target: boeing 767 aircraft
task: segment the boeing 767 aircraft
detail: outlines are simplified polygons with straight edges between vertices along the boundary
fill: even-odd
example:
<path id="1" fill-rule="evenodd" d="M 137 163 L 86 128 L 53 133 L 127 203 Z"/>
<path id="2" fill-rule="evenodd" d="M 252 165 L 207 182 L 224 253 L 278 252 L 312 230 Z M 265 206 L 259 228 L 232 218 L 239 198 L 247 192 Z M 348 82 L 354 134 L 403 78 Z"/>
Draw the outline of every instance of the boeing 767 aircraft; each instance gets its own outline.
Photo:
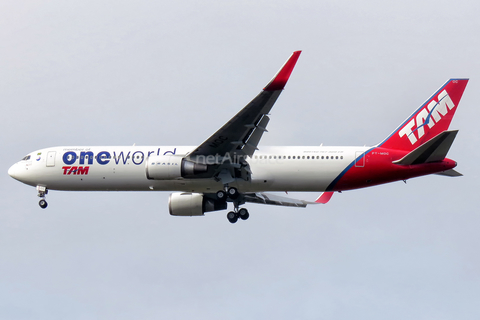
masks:
<path id="1" fill-rule="evenodd" d="M 176 216 L 200 216 L 207 212 L 227 209 L 228 202 L 233 203 L 233 211 L 228 212 L 227 217 L 231 223 L 248 219 L 249 213 L 243 205 L 249 202 L 276 205 L 302 207 L 316 203 L 327 203 L 335 191 L 352 190 L 432 174 L 451 176 L 462 175 L 453 169 L 457 164 L 446 156 L 458 132 L 448 129 L 469 79 L 450 79 L 383 141 L 371 147 L 359 146 L 338 147 L 316 146 L 257 147 L 268 125 L 270 111 L 286 84 L 301 53 L 296 50 L 274 77 L 256 97 L 211 136 L 198 146 L 127 146 L 123 147 L 107 146 L 72 146 L 47 148 L 32 152 L 9 168 L 8 173 L 11 177 L 37 189 L 41 208 L 47 208 L 45 197 L 49 190 L 92 191 L 177 191 L 169 196 L 169 214 Z M 270 192 L 302 191 L 324 192 L 314 203 L 266 193 Z"/>

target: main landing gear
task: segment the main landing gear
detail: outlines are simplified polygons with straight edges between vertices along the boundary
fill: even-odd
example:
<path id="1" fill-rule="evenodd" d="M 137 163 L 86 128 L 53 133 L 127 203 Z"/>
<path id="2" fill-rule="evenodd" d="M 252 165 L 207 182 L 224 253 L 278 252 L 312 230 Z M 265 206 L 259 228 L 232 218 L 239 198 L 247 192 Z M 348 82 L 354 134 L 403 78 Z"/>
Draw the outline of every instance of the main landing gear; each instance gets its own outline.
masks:
<path id="1" fill-rule="evenodd" d="M 48 191 L 46 187 L 44 186 L 37 186 L 36 188 L 38 192 L 38 197 L 42 198 L 41 199 L 39 202 L 39 206 L 43 209 L 45 209 L 48 205 L 48 204 L 45 199 L 46 194 L 48 194 Z"/>
<path id="2" fill-rule="evenodd" d="M 239 218 L 243 220 L 247 220 L 249 218 L 249 214 L 247 209 L 243 208 L 240 209 L 236 208 L 235 211 L 231 211 L 227 214 L 227 218 L 229 221 L 232 224 L 237 222 Z"/>
<path id="3" fill-rule="evenodd" d="M 229 187 L 226 185 L 224 190 L 219 190 L 216 194 L 217 199 L 223 201 L 227 201 L 228 198 L 233 202 L 235 207 L 234 211 L 227 212 L 227 218 L 230 223 L 236 223 L 240 217 L 241 220 L 248 220 L 249 216 L 248 210 L 244 208 L 239 208 L 239 205 L 245 202 L 240 203 L 241 199 L 239 201 L 240 194 L 237 188 L 233 187 Z"/>
<path id="4" fill-rule="evenodd" d="M 234 200 L 238 198 L 240 194 L 236 188 L 234 187 L 229 187 L 231 188 L 226 187 L 225 190 L 219 190 L 216 194 L 218 200 L 221 200 L 226 201 L 227 199 L 227 197 L 232 200 Z"/>

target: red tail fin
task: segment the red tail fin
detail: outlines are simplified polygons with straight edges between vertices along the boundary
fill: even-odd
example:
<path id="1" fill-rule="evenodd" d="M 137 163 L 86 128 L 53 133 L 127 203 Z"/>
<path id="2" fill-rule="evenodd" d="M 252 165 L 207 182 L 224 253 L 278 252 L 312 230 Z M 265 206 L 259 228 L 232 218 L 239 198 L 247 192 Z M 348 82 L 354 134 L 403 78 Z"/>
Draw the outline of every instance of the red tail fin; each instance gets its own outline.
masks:
<path id="1" fill-rule="evenodd" d="M 410 151 L 416 148 L 444 131 L 448 129 L 469 79 L 450 79 L 422 105 L 385 140 L 378 147 L 401 150 Z"/>

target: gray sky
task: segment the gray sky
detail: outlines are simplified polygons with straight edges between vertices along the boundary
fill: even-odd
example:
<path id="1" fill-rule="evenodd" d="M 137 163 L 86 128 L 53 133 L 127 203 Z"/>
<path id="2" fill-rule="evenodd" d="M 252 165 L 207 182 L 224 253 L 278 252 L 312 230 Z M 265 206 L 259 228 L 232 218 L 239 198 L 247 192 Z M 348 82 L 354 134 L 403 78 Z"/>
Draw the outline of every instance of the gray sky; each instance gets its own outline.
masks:
<path id="1" fill-rule="evenodd" d="M 480 271 L 477 192 L 480 127 L 476 96 L 480 89 L 479 1 L 209 1 L 0 1 L 0 38 L 1 178 L 2 206 L 0 210 L 0 319 L 409 319 L 471 319 L 479 317 Z M 451 127 L 461 130 L 448 156 L 458 161 L 462 178 L 428 177 L 334 195 L 329 204 L 301 209 L 249 205 L 250 220 L 230 225 L 223 211 L 196 218 L 169 217 L 167 206 L 168 193 L 110 193 L 50 192 L 48 210 L 40 210 L 35 190 L 8 177 L 7 168 L 32 150 L 61 145 L 192 145 L 201 143 L 257 94 L 294 50 L 304 50 L 288 84 L 273 110 L 268 132 L 261 145 L 372 145 L 381 141 L 450 77 L 467 77 L 471 79 Z"/>

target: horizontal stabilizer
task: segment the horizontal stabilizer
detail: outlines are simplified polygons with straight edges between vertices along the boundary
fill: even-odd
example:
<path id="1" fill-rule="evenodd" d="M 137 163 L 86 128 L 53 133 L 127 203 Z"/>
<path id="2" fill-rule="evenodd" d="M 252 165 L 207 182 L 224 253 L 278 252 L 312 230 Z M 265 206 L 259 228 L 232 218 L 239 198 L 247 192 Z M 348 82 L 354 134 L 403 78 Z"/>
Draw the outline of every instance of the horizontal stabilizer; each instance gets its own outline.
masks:
<path id="1" fill-rule="evenodd" d="M 451 169 L 449 170 L 437 173 L 435 174 L 438 175 L 439 175 L 451 177 L 456 177 L 463 176 L 463 174 L 453 169 Z"/>
<path id="2" fill-rule="evenodd" d="M 459 130 L 454 131 L 445 131 L 436 136 L 423 144 L 409 153 L 401 159 L 393 162 L 394 164 L 405 165 L 413 165 L 425 163 L 441 161 L 444 160 Z"/>

